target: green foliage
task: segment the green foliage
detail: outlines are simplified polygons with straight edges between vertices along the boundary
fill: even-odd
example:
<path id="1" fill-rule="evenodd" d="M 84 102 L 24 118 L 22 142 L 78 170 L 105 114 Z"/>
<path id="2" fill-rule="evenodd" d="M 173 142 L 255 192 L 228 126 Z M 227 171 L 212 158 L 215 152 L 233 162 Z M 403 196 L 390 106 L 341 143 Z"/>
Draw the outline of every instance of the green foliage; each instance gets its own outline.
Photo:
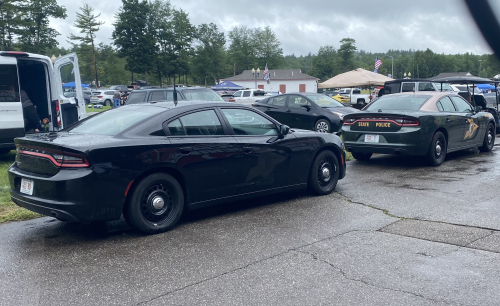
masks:
<path id="1" fill-rule="evenodd" d="M 339 65 L 343 71 L 348 71 L 359 67 L 355 67 L 354 58 L 354 54 L 357 49 L 355 45 L 355 40 L 351 38 L 343 38 L 340 42 L 341 45 L 338 51 L 340 62 L 339 60 Z"/>
<path id="2" fill-rule="evenodd" d="M 338 73 L 337 65 L 337 52 L 333 46 L 327 45 L 328 46 L 323 46 L 319 48 L 318 54 L 313 58 L 312 63 L 313 67 L 312 74 L 317 77 L 324 81 L 332 77 Z"/>
<path id="3" fill-rule="evenodd" d="M 197 36 L 198 46 L 196 47 L 194 56 L 192 60 L 193 73 L 201 80 L 206 81 L 206 77 L 214 81 L 209 84 L 215 84 L 218 79 L 225 77 L 223 74 L 227 69 L 225 45 L 226 41 L 224 33 L 219 31 L 216 25 L 212 23 L 208 24 L 201 24 L 197 29 Z"/>

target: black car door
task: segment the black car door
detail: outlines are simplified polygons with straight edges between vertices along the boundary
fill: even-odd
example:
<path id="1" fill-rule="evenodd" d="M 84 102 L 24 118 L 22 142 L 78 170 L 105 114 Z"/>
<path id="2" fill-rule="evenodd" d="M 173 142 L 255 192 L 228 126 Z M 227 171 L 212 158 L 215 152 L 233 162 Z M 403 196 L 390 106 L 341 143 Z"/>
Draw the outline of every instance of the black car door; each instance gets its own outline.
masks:
<path id="1" fill-rule="evenodd" d="M 480 133 L 485 130 L 485 127 L 481 127 L 481 124 L 478 115 L 474 113 L 474 108 L 466 101 L 462 97 L 458 96 L 450 96 L 456 107 L 462 123 L 463 127 L 461 141 L 461 147 L 470 147 L 482 145 L 481 144 L 483 140 L 482 136 L 485 133 Z"/>
<path id="2" fill-rule="evenodd" d="M 460 148 L 462 143 L 463 132 L 464 126 L 461 114 L 458 113 L 454 105 L 448 96 L 447 96 L 440 99 L 437 103 L 437 105 L 441 112 L 444 116 L 445 120 L 445 127 L 448 133 L 448 150 L 454 150 Z"/>
<path id="3" fill-rule="evenodd" d="M 304 97 L 297 95 L 289 95 L 287 102 L 287 115 L 289 118 L 289 126 L 295 128 L 305 129 L 309 130 L 313 130 L 317 115 L 315 114 L 313 108 L 317 106 L 314 105 Z"/>
<path id="4" fill-rule="evenodd" d="M 240 194 L 244 194 L 283 187 L 296 184 L 298 180 L 294 167 L 299 161 L 297 156 L 293 154 L 293 147 L 297 142 L 295 136 L 291 134 L 286 135 L 282 138 L 278 137 L 278 126 L 274 123 L 256 112 L 251 110 L 239 108 L 220 108 L 221 112 L 224 116 L 243 152 L 240 157 L 241 176 L 238 181 L 239 183 L 238 189 Z"/>
<path id="5" fill-rule="evenodd" d="M 219 117 L 214 109 L 206 109 L 187 114 L 164 123 L 164 129 L 169 135 L 169 139 L 175 147 L 174 159 L 178 169 L 183 176 L 186 184 L 188 201 L 192 204 L 214 199 L 232 196 L 237 193 L 236 186 L 237 180 L 240 176 L 239 158 L 241 150 L 240 146 L 231 135 L 226 134 Z"/>
<path id="6" fill-rule="evenodd" d="M 281 95 L 269 98 L 268 103 L 263 107 L 258 107 L 258 109 L 264 112 L 279 122 L 288 125 L 290 120 L 287 116 L 286 110 L 287 112 L 286 103 L 287 95 Z"/>

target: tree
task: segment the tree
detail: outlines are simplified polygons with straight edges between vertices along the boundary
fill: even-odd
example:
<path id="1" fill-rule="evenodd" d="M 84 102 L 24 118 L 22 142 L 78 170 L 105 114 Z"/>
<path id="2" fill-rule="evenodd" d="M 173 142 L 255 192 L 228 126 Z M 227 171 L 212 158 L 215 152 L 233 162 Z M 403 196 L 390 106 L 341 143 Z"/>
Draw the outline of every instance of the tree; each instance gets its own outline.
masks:
<path id="1" fill-rule="evenodd" d="M 203 24 L 197 27 L 197 39 L 200 43 L 196 48 L 193 60 L 193 69 L 196 75 L 206 80 L 206 77 L 212 76 L 215 84 L 217 79 L 218 80 L 225 69 L 225 61 L 226 57 L 225 46 L 226 40 L 223 32 L 219 32 L 217 26 L 212 23 L 208 24 Z"/>
<path id="2" fill-rule="evenodd" d="M 126 58 L 127 63 L 126 68 L 132 72 L 132 80 L 134 72 L 141 73 L 147 73 L 155 63 L 157 46 L 149 20 L 151 16 L 150 6 L 146 0 L 122 0 L 122 5 L 115 16 L 116 20 L 114 24 L 115 28 L 112 35 L 115 46 L 117 46 L 119 55 Z"/>
<path id="3" fill-rule="evenodd" d="M 235 27 L 227 34 L 231 41 L 228 52 L 230 56 L 231 60 L 234 65 L 235 69 L 234 74 L 239 73 L 246 69 L 250 69 L 257 64 L 256 54 L 257 54 L 255 37 L 253 29 L 250 29 L 245 26 L 241 26 L 239 27 Z"/>
<path id="4" fill-rule="evenodd" d="M 79 41 L 83 44 L 92 46 L 91 47 L 93 59 L 94 72 L 94 76 L 96 88 L 99 86 L 98 76 L 97 71 L 97 67 L 94 42 L 96 35 L 95 33 L 99 31 L 99 27 L 105 23 L 97 20 L 100 14 L 95 15 L 94 10 L 91 6 L 85 3 L 83 7 L 80 7 L 81 13 L 77 12 L 77 17 L 74 26 L 80 29 L 80 33 L 84 34 L 84 36 L 77 36 L 73 34 L 70 34 L 69 39 Z"/>
<path id="5" fill-rule="evenodd" d="M 0 51 L 5 50 L 11 50 L 13 47 L 13 43 L 14 35 L 18 34 L 21 28 L 24 24 L 23 18 L 25 9 L 23 3 L 18 0 L 4 0 L 0 2 Z"/>
<path id="6" fill-rule="evenodd" d="M 185 75 L 189 73 L 189 59 L 193 52 L 192 44 L 196 34 L 196 28 L 190 22 L 187 13 L 181 9 L 173 11 L 172 26 L 174 30 L 174 47 L 175 53 L 177 57 L 174 61 L 175 65 L 175 71 L 179 76 L 179 84 L 180 82 L 180 76 Z"/>
<path id="7" fill-rule="evenodd" d="M 162 76 L 168 77 L 174 74 L 175 70 L 175 63 L 173 62 L 176 58 L 174 47 L 174 29 L 172 25 L 173 15 L 173 9 L 168 1 L 165 2 L 161 0 L 155 0 L 149 3 L 150 7 L 151 17 L 149 20 L 151 29 L 159 51 L 155 58 L 156 62 L 156 67 L 158 74 L 158 78 L 160 85 L 162 82 Z"/>
<path id="8" fill-rule="evenodd" d="M 271 29 L 268 25 L 266 28 L 260 29 L 258 28 L 254 30 L 254 38 L 253 40 L 256 44 L 256 55 L 258 59 L 258 65 L 263 67 L 267 64 L 274 69 L 279 69 L 284 62 L 283 51 L 280 47 L 281 43 L 276 37 L 275 33 Z"/>
<path id="9" fill-rule="evenodd" d="M 30 0 L 25 7 L 25 13 L 22 18 L 24 25 L 18 32 L 20 46 L 23 51 L 35 53 L 43 53 L 46 48 L 51 48 L 59 45 L 55 39 L 55 37 L 61 34 L 49 26 L 49 18 L 62 19 L 66 18 L 66 8 L 57 4 L 56 0 Z"/>
<path id="10" fill-rule="evenodd" d="M 343 72 L 351 70 L 355 68 L 354 65 L 354 56 L 355 52 L 357 49 L 355 45 L 355 40 L 351 38 L 343 38 L 340 42 L 341 45 L 338 51 L 339 58 L 340 62 L 340 66 Z"/>
<path id="11" fill-rule="evenodd" d="M 319 50 L 317 56 L 312 60 L 313 72 L 314 75 L 324 81 L 336 75 L 336 65 L 337 53 L 334 47 L 330 45 L 325 46 L 321 46 Z"/>

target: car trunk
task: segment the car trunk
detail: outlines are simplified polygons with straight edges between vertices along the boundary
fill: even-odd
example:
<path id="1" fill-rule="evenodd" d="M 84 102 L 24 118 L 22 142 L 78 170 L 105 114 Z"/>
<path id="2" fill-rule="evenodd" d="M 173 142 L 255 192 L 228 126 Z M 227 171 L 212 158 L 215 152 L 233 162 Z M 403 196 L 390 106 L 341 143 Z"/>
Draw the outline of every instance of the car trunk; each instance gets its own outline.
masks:
<path id="1" fill-rule="evenodd" d="M 417 118 L 403 114 L 399 114 L 387 112 L 379 112 L 375 113 L 366 113 L 351 115 L 344 119 L 344 125 L 350 125 L 351 131 L 370 132 L 396 132 L 407 126 L 418 126 L 419 122 Z"/>

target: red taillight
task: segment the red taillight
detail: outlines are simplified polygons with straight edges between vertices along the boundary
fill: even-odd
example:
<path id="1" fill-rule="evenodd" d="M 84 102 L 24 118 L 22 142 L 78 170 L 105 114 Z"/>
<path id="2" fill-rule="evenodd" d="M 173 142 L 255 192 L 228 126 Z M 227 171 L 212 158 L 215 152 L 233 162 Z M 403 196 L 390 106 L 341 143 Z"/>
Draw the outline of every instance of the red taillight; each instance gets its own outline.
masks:
<path id="1" fill-rule="evenodd" d="M 60 108 L 59 101 L 60 100 L 56 100 L 56 110 L 57 126 L 60 127 L 61 125 Z"/>
<path id="2" fill-rule="evenodd" d="M 419 123 L 418 119 L 403 119 L 402 126 L 419 126 Z"/>
<path id="3" fill-rule="evenodd" d="M 23 57 L 28 57 L 29 55 L 29 54 L 24 52 L 18 51 L 2 51 L 4 52 L 0 52 L 0 55 L 5 56 Z"/>
<path id="4" fill-rule="evenodd" d="M 64 152 L 56 151 L 48 149 L 26 146 L 18 146 L 17 150 L 19 154 L 29 155 L 49 159 L 54 165 L 59 167 L 74 168 L 80 168 L 89 167 L 89 164 L 85 157 L 75 154 Z"/>
<path id="5" fill-rule="evenodd" d="M 98 98 L 103 98 L 102 94 L 101 96 L 98 96 Z"/>
<path id="6" fill-rule="evenodd" d="M 228 102 L 235 102 L 235 99 L 228 99 Z"/>
<path id="7" fill-rule="evenodd" d="M 342 124 L 347 125 L 351 125 L 357 120 L 354 118 L 344 118 L 344 123 Z"/>

